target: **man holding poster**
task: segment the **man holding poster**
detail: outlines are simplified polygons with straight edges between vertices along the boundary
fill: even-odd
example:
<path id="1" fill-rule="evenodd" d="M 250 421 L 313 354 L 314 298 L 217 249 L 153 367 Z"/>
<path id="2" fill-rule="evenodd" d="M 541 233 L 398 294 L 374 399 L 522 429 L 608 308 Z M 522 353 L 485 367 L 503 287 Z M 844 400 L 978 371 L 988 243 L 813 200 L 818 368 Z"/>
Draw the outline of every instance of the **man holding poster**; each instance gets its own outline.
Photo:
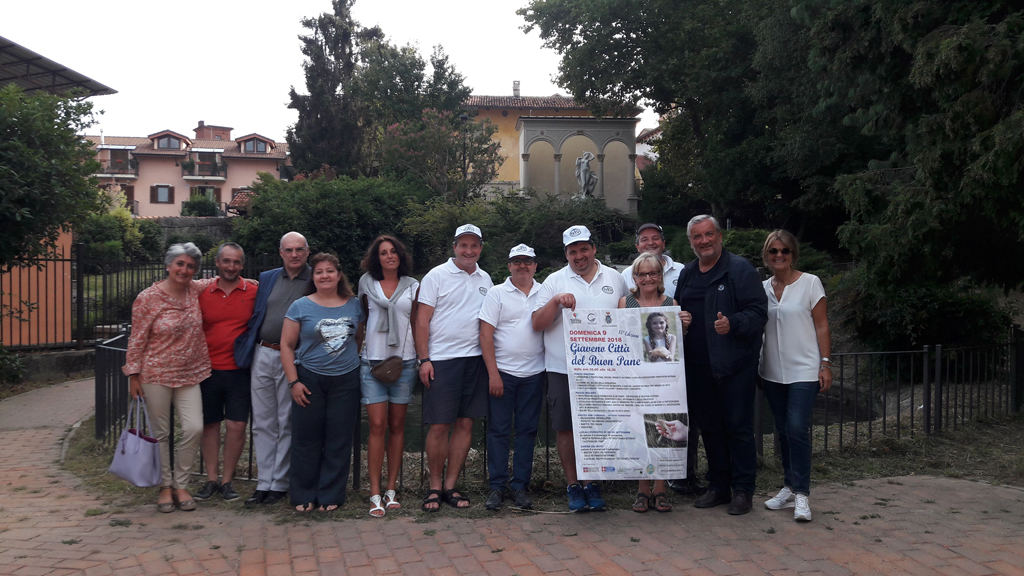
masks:
<path id="1" fill-rule="evenodd" d="M 682 309 L 691 313 L 692 322 L 683 341 L 688 399 L 698 420 L 708 460 L 708 491 L 693 503 L 696 508 L 708 508 L 729 503 L 728 513 L 734 515 L 750 512 L 756 474 L 756 458 L 753 421 L 754 413 L 755 381 L 764 328 L 767 321 L 767 297 L 756 270 L 746 259 L 723 250 L 723 239 L 717 220 L 709 215 L 698 215 L 688 222 L 687 233 L 697 260 L 686 265 L 680 276 L 675 296 Z"/>
<path id="2" fill-rule="evenodd" d="M 627 293 L 625 282 L 617 271 L 596 260 L 596 246 L 587 227 L 578 224 L 563 231 L 563 240 L 568 266 L 550 275 L 543 284 L 532 316 L 533 330 L 544 332 L 545 366 L 547 371 L 549 412 L 555 429 L 557 450 L 566 476 L 569 511 L 604 510 L 605 506 L 598 484 L 588 482 L 582 486 L 577 473 L 576 448 L 573 433 L 573 420 L 569 390 L 569 372 L 566 354 L 566 344 L 563 329 L 563 309 L 616 309 L 619 299 Z"/>

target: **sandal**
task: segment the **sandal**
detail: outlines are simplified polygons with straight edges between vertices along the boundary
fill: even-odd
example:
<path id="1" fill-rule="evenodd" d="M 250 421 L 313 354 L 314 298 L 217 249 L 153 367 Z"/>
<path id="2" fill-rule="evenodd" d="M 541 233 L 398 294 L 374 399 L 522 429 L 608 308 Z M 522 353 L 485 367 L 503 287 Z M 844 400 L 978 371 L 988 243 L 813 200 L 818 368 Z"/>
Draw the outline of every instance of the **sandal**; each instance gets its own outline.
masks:
<path id="1" fill-rule="evenodd" d="M 385 493 L 385 505 L 386 509 L 391 510 L 396 510 L 401 508 L 401 504 L 397 500 L 397 495 L 395 490 L 388 489 Z"/>
<path id="2" fill-rule="evenodd" d="M 315 507 L 314 503 L 310 502 L 310 503 L 295 506 L 295 510 L 299 512 L 306 513 L 312 511 Z"/>
<path id="3" fill-rule="evenodd" d="M 330 504 L 332 505 L 325 505 L 327 506 L 321 505 L 318 509 L 318 511 L 323 512 L 332 512 L 338 509 L 340 505 L 334 504 Z"/>
<path id="4" fill-rule="evenodd" d="M 439 490 L 430 489 L 427 493 L 425 497 L 423 498 L 421 507 L 423 511 L 434 513 L 440 510 L 442 492 Z M 433 504 L 436 503 L 438 507 L 428 507 L 429 504 Z"/>
<path id="5" fill-rule="evenodd" d="M 471 505 L 469 498 L 465 497 L 461 494 L 461 490 L 454 487 L 453 488 L 443 491 L 441 496 L 443 501 L 452 507 L 458 509 L 462 509 L 469 508 Z M 466 506 L 459 506 L 459 504 L 464 501 L 467 503 Z"/>
<path id="6" fill-rule="evenodd" d="M 654 495 L 655 509 L 658 513 L 663 513 L 671 511 L 672 507 L 669 501 L 668 496 L 665 492 L 660 492 Z"/>
<path id="7" fill-rule="evenodd" d="M 170 486 L 160 487 L 160 492 L 162 493 L 166 490 L 172 492 L 172 500 L 169 502 L 157 502 L 157 508 L 158 512 L 165 513 L 170 513 L 174 511 L 177 506 L 173 494 L 173 490 Z"/>
<path id="8" fill-rule="evenodd" d="M 632 511 L 639 513 L 644 513 L 648 511 L 650 503 L 648 494 L 642 493 L 638 493 L 635 501 L 632 507 Z"/>
<path id="9" fill-rule="evenodd" d="M 370 501 L 373 505 L 369 512 L 371 517 L 384 517 L 386 513 L 385 508 L 381 504 L 381 497 L 378 493 L 370 497 Z"/>

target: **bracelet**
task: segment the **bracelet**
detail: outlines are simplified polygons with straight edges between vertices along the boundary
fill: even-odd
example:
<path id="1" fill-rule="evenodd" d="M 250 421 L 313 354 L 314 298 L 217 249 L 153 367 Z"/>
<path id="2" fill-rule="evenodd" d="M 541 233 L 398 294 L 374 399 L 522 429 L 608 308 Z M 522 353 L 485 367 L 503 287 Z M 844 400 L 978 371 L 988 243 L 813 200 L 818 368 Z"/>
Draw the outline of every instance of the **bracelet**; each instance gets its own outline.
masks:
<path id="1" fill-rule="evenodd" d="M 291 389 L 294 385 L 300 382 L 300 379 L 297 379 L 293 381 L 288 383 L 288 387 Z"/>
<path id="2" fill-rule="evenodd" d="M 832 370 L 832 367 L 828 365 L 822 364 L 820 364 L 819 371 L 819 372 L 825 370 L 823 369 L 828 369 L 830 372 L 831 374 Z"/>
<path id="3" fill-rule="evenodd" d="M 420 364 L 425 364 L 423 363 L 431 362 L 431 359 L 428 357 L 420 359 L 419 360 Z"/>

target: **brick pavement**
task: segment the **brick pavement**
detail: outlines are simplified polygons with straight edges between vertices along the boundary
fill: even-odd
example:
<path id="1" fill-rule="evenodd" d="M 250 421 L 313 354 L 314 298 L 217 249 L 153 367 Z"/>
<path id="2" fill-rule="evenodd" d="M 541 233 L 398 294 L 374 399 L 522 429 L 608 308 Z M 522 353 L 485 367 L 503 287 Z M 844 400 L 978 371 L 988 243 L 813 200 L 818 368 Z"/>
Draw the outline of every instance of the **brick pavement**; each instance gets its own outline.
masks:
<path id="1" fill-rule="evenodd" d="M 111 508 L 83 492 L 76 478 L 57 465 L 65 426 L 0 431 L 0 574 L 234 574 L 255 575 L 319 574 L 487 574 L 493 576 L 632 574 L 638 575 L 857 574 L 1024 574 L 1024 491 L 962 480 L 916 476 L 816 487 L 812 498 L 815 522 L 795 525 L 790 510 L 773 512 L 758 508 L 744 517 L 729 517 L 723 509 L 698 510 L 678 505 L 672 513 L 639 515 L 626 511 L 581 515 L 524 514 L 508 511 L 489 519 L 467 520 L 439 515 L 418 519 L 396 518 L 276 524 L 272 516 L 222 507 L 187 513 L 159 514 L 150 506 L 86 517 L 86 510 Z M 111 520 L 132 520 L 129 526 L 111 526 Z"/>

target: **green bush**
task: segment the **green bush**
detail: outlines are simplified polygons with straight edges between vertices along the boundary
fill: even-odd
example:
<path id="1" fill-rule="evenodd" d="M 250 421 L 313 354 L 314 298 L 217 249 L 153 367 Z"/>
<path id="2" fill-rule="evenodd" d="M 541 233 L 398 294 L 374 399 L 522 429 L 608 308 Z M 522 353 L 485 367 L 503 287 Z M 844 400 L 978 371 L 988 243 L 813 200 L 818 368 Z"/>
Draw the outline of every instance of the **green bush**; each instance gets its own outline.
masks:
<path id="1" fill-rule="evenodd" d="M 8 350 L 0 344 L 0 384 L 16 384 L 21 382 L 26 376 L 26 371 L 24 363 L 19 355 Z"/>
<path id="2" fill-rule="evenodd" d="M 764 242 L 770 232 L 767 230 L 734 228 L 723 232 L 723 248 L 747 259 L 757 268 L 764 268 L 762 253 Z M 796 265 L 796 269 L 816 275 L 824 280 L 834 275 L 835 271 L 832 259 L 826 252 L 816 249 L 810 243 L 801 243 L 799 260 Z M 672 227 L 671 235 L 666 227 L 666 236 L 670 238 L 670 249 L 673 259 L 686 263 L 696 258 L 690 246 L 684 228 L 676 229 Z"/>
<path id="3" fill-rule="evenodd" d="M 203 195 L 194 195 L 189 200 L 182 203 L 181 215 L 187 217 L 210 217 L 217 216 L 218 206 L 216 202 Z"/>
<path id="4" fill-rule="evenodd" d="M 212 247 L 219 244 L 214 238 L 205 232 L 201 232 L 193 235 L 171 234 L 168 238 L 164 250 L 175 244 L 191 242 L 202 252 L 205 258 L 206 254 L 210 251 Z"/>
<path id="5" fill-rule="evenodd" d="M 626 239 L 617 242 L 613 242 L 607 245 L 607 249 L 611 256 L 614 262 L 623 263 L 631 263 L 631 256 L 636 254 L 635 241 Z"/>
<path id="6" fill-rule="evenodd" d="M 164 250 L 163 237 L 163 229 L 158 223 L 152 220 L 141 220 L 136 222 L 141 236 L 140 245 L 147 259 L 158 260 L 162 258 Z"/>
<path id="7" fill-rule="evenodd" d="M 890 286 L 877 284 L 862 266 L 840 275 L 830 306 L 843 324 L 852 328 L 863 345 L 872 350 L 903 350 L 916 349 L 925 344 L 960 345 L 980 345 L 1005 341 L 1007 327 L 1011 326 L 1013 310 L 999 303 L 997 291 L 979 286 L 967 278 L 947 285 L 907 282 Z"/>

